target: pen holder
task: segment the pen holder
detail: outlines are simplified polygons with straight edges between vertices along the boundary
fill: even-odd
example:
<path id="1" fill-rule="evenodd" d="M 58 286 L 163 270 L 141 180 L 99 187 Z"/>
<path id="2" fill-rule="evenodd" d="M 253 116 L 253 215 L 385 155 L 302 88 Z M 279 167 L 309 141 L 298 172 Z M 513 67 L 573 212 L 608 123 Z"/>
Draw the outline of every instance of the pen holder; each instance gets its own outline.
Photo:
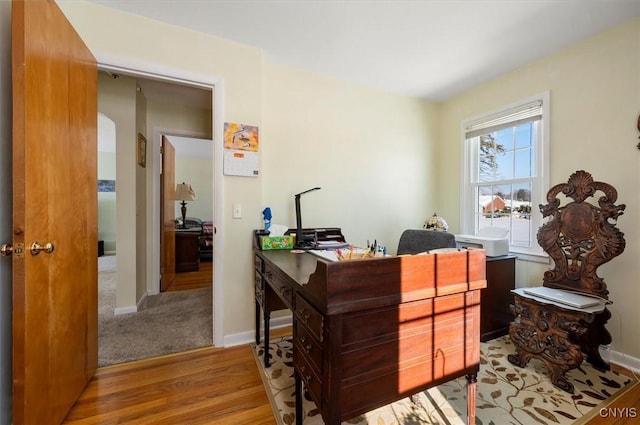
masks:
<path id="1" fill-rule="evenodd" d="M 370 251 L 364 250 L 360 250 L 354 249 L 353 252 L 349 249 L 345 249 L 343 250 L 336 250 L 336 256 L 338 261 L 361 260 L 372 259 L 374 258 L 383 257 L 383 254 L 377 252 L 375 253 Z"/>

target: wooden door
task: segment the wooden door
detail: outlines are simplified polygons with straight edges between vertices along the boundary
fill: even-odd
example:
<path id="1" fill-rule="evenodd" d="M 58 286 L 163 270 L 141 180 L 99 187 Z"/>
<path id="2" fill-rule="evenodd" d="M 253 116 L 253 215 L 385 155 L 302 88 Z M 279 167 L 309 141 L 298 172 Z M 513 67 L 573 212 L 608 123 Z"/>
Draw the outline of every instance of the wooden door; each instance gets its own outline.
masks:
<path id="1" fill-rule="evenodd" d="M 13 376 L 13 424 L 57 424 L 61 422 L 97 368 L 97 74 L 96 61 L 53 0 L 14 0 L 12 4 L 13 138 Z M 53 244 L 54 252 L 30 251 L 31 243 Z M 24 249 L 22 256 L 15 253 L 18 248 Z"/>
<path id="2" fill-rule="evenodd" d="M 165 291 L 173 282 L 175 278 L 175 148 L 163 134 L 162 139 L 161 209 L 161 221 L 162 225 L 161 238 L 161 275 L 160 290 Z"/>

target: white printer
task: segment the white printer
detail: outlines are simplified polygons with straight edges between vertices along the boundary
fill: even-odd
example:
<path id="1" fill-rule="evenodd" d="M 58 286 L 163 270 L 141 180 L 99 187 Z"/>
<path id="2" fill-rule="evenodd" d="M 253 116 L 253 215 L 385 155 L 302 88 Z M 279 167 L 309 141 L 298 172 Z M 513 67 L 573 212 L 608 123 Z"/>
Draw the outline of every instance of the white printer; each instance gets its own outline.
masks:
<path id="1" fill-rule="evenodd" d="M 507 229 L 495 227 L 486 227 L 480 229 L 476 235 L 466 235 L 468 234 L 455 235 L 456 244 L 458 248 L 463 248 L 470 247 L 481 248 L 485 250 L 488 257 L 494 257 L 507 255 L 509 250 L 508 234 L 509 230 Z"/>

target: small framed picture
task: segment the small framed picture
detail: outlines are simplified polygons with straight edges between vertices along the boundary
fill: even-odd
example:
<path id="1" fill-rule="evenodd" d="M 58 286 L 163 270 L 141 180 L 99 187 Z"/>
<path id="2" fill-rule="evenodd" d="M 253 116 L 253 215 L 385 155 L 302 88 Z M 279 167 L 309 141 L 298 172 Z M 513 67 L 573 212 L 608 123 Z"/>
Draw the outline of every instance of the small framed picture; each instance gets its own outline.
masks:
<path id="1" fill-rule="evenodd" d="M 141 133 L 138 133 L 137 146 L 137 161 L 140 166 L 145 167 L 146 167 L 146 140 L 145 136 Z"/>

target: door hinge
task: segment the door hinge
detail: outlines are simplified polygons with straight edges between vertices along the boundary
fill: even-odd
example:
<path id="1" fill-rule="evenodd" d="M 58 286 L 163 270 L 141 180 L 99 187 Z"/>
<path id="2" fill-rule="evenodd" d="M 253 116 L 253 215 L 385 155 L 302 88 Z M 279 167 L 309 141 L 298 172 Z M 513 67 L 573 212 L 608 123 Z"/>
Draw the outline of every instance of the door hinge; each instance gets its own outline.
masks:
<path id="1" fill-rule="evenodd" d="M 160 146 L 160 154 L 162 155 L 164 150 L 164 148 L 163 150 L 164 146 Z"/>

